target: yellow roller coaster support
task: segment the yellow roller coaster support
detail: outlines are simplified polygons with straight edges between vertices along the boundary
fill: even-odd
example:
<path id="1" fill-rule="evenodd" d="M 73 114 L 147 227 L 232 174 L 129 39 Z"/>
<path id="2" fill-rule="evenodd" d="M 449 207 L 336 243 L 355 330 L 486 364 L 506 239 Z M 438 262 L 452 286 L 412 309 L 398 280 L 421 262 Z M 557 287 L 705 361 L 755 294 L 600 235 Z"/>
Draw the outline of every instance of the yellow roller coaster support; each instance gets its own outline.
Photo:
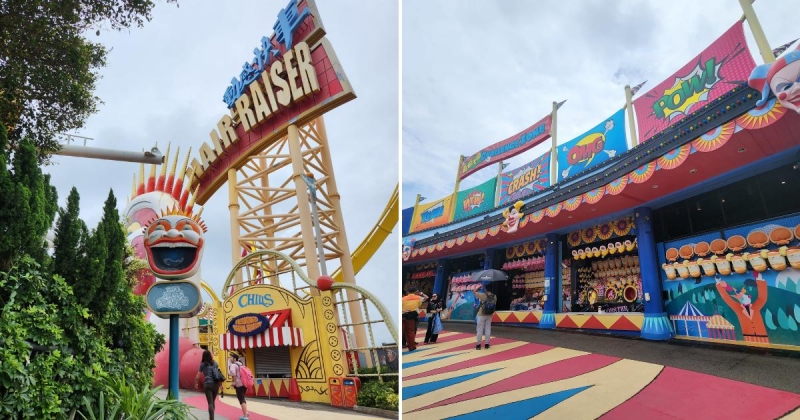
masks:
<path id="1" fill-rule="evenodd" d="M 389 235 L 397 224 L 399 219 L 399 183 L 395 188 L 391 197 L 378 221 L 362 242 L 354 252 L 351 257 L 354 270 L 356 274 L 362 269 Z M 337 269 L 332 276 L 337 283 L 343 281 L 341 269 Z"/>

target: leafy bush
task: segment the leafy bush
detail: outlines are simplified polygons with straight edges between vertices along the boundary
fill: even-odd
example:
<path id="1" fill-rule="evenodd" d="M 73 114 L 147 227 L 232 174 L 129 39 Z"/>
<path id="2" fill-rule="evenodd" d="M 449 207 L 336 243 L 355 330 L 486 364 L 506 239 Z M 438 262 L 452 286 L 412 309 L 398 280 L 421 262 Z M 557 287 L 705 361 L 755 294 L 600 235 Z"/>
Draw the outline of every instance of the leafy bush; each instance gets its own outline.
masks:
<path id="1" fill-rule="evenodd" d="M 371 381 L 363 383 L 358 395 L 357 404 L 360 406 L 377 408 L 386 410 L 397 411 L 399 406 L 399 399 L 397 391 L 398 382 L 386 382 L 382 383 L 377 381 Z"/>
<path id="2" fill-rule="evenodd" d="M 84 396 L 82 411 L 78 414 L 85 420 L 126 418 L 145 420 L 166 418 L 171 419 L 197 418 L 190 413 L 188 405 L 176 400 L 162 400 L 156 397 L 156 393 L 160 390 L 160 387 L 152 388 L 145 386 L 139 389 L 126 383 L 124 378 L 107 382 L 107 390 L 100 395 L 97 401 L 93 403 Z M 109 396 L 107 403 L 105 395 Z"/>
<path id="3" fill-rule="evenodd" d="M 24 257 L 8 272 L 0 272 L 0 337 L 4 337 L 0 343 L 0 378 L 0 418 L 48 418 L 65 417 L 80 404 L 82 397 L 97 395 L 103 388 L 103 379 L 108 376 L 103 367 L 109 362 L 110 351 L 96 337 L 96 332 L 86 324 L 89 311 L 76 302 L 73 292 L 60 276 L 49 276 L 41 272 L 39 264 L 28 257 Z"/>

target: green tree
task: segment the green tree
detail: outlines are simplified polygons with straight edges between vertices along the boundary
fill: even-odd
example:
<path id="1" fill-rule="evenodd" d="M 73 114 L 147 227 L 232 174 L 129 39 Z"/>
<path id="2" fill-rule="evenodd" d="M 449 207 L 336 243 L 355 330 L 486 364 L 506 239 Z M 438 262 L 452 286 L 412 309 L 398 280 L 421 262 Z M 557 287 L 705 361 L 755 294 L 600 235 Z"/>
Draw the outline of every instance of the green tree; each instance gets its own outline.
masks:
<path id="1" fill-rule="evenodd" d="M 49 184 L 49 177 L 43 176 L 36 157 L 36 149 L 28 139 L 23 139 L 11 160 L 11 171 L 8 170 L 7 139 L 4 127 L 0 123 L 0 185 L 0 221 L 0 271 L 9 269 L 15 256 L 23 254 L 38 256 L 43 254 L 44 238 L 54 218 L 56 206 L 46 200 L 55 198 L 55 191 Z"/>
<path id="2" fill-rule="evenodd" d="M 111 297 L 116 293 L 120 283 L 125 285 L 125 273 L 123 267 L 125 248 L 126 244 L 124 228 L 120 221 L 120 217 L 116 207 L 116 198 L 111 190 L 104 205 L 102 217 L 90 240 L 95 242 L 88 252 L 88 256 L 102 262 L 102 267 L 100 280 L 101 284 L 94 286 L 95 294 L 89 307 L 95 317 L 103 318 L 107 314 Z"/>
<path id="3" fill-rule="evenodd" d="M 88 235 L 86 224 L 80 219 L 79 211 L 80 195 L 74 186 L 68 196 L 66 208 L 61 208 L 58 212 L 59 216 L 54 230 L 55 234 L 53 245 L 54 250 L 53 257 L 53 272 L 62 276 L 69 285 L 75 289 L 82 290 L 81 296 L 87 293 L 94 294 L 81 287 L 82 271 L 84 264 L 82 252 Z"/>
<path id="4" fill-rule="evenodd" d="M 5 123 L 11 133 L 12 143 L 17 143 L 25 136 L 31 137 L 35 145 L 45 153 L 57 150 L 54 134 L 81 128 L 88 117 L 95 112 L 100 101 L 94 94 L 99 69 L 105 65 L 107 50 L 102 44 L 89 41 L 85 36 L 89 30 L 103 28 L 118 30 L 142 25 L 151 19 L 151 13 L 155 3 L 150 0 L 82 0 L 60 1 L 28 0 L 3 0 L 0 4 L 0 95 L 0 122 Z M 169 4 L 177 0 L 166 0 Z"/>

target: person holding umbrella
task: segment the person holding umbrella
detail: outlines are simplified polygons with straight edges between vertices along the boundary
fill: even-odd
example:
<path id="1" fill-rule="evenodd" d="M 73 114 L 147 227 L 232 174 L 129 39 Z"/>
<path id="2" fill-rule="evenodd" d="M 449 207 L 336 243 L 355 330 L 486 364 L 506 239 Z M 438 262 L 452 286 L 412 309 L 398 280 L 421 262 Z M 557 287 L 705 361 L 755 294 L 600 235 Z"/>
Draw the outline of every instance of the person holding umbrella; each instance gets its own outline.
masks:
<path id="1" fill-rule="evenodd" d="M 497 297 L 493 292 L 493 288 L 490 282 L 501 281 L 505 281 L 509 278 L 503 271 L 491 269 L 487 269 L 472 275 L 472 281 L 482 281 L 482 287 L 475 291 L 475 296 L 480 302 L 478 309 L 476 321 L 477 325 L 477 337 L 476 350 L 480 349 L 482 337 L 485 337 L 485 343 L 484 348 L 489 350 L 490 346 L 491 326 L 491 321 L 497 305 Z"/>
<path id="2" fill-rule="evenodd" d="M 481 302 L 478 308 L 477 319 L 477 339 L 476 350 L 480 350 L 481 346 L 482 336 L 485 342 L 484 349 L 490 349 L 491 326 L 491 322 L 493 314 L 496 308 L 497 296 L 493 293 L 491 283 L 482 286 L 474 295 Z"/>

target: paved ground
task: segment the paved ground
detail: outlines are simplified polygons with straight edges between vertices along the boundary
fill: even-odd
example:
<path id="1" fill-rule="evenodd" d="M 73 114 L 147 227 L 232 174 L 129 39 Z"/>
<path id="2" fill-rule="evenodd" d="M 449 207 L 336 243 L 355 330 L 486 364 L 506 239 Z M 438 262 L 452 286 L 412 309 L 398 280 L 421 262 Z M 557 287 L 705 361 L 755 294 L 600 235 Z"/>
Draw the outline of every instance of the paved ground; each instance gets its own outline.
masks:
<path id="1" fill-rule="evenodd" d="M 447 323 L 438 343 L 403 353 L 403 392 L 402 410 L 404 419 L 467 419 L 497 416 L 504 419 L 531 418 L 580 419 L 610 418 L 687 419 L 796 419 L 800 418 L 800 394 L 795 393 L 799 386 L 800 359 L 763 355 L 611 337 L 507 327 L 494 327 L 491 349 L 475 350 L 474 325 Z"/>
<path id="2" fill-rule="evenodd" d="M 269 420 L 273 419 L 284 420 L 318 420 L 323 417 L 327 420 L 366 419 L 381 419 L 383 418 L 371 416 L 349 410 L 340 409 L 320 404 L 294 402 L 276 399 L 270 400 L 262 398 L 248 398 L 248 406 L 251 420 Z M 235 395 L 226 393 L 222 400 L 218 397 L 215 403 L 215 420 L 235 420 L 241 418 L 242 412 Z M 199 419 L 207 419 L 208 415 L 206 399 L 203 393 L 184 390 L 180 390 L 179 398 L 192 407 L 191 413 Z M 157 394 L 161 398 L 166 398 L 167 392 L 163 389 Z"/>

